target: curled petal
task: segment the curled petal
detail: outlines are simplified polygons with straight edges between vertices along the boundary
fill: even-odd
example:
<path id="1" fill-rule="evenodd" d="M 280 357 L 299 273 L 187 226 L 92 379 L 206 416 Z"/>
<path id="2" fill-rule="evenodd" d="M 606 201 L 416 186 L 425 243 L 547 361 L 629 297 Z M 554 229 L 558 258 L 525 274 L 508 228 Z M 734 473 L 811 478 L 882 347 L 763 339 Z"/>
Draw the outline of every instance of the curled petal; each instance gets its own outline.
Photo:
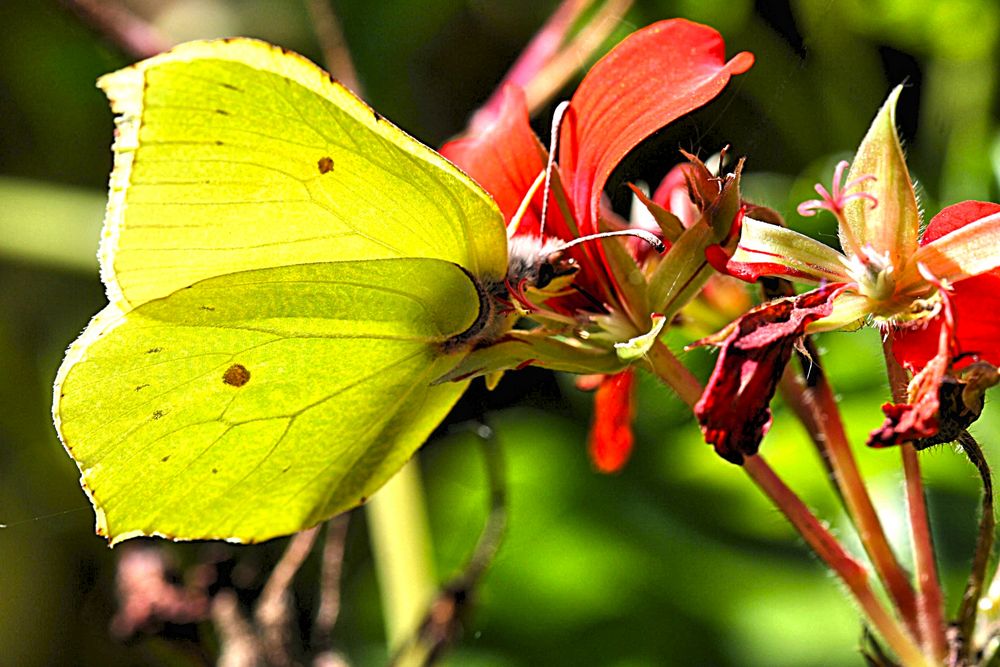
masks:
<path id="1" fill-rule="evenodd" d="M 626 464 L 631 452 L 634 438 L 631 426 L 634 412 L 634 401 L 633 392 L 635 372 L 630 368 L 614 375 L 605 376 L 598 387 L 595 395 L 594 416 L 589 439 L 589 453 L 594 466 L 602 473 L 613 473 L 618 471 Z"/>
<path id="2" fill-rule="evenodd" d="M 571 184 L 570 198 L 580 219 L 581 233 L 596 233 L 600 195 L 611 172 L 632 148 L 651 134 L 687 113 L 702 106 L 718 95 L 732 76 L 747 71 L 753 63 L 753 56 L 745 51 L 726 62 L 723 38 L 712 28 L 679 18 L 656 23 L 628 36 L 593 67 L 581 83 L 571 101 L 572 114 L 567 120 L 560 151 L 560 165 L 564 172 L 564 181 Z"/>
<path id="3" fill-rule="evenodd" d="M 950 337 L 949 333 L 942 331 L 940 336 L 944 350 L 936 356 L 910 381 L 910 402 L 903 404 L 886 403 L 882 407 L 885 418 L 883 425 L 871 433 L 867 445 L 874 447 L 884 447 L 912 441 L 919 450 L 921 442 L 927 442 L 926 446 L 936 443 L 935 437 L 939 432 L 939 413 L 942 395 L 949 399 L 948 391 L 942 383 L 951 361 L 947 341 Z"/>
<path id="4" fill-rule="evenodd" d="M 883 426 L 871 433 L 868 444 L 874 447 L 883 447 L 910 441 L 919 450 L 938 444 L 953 442 L 980 417 L 985 404 L 985 390 L 997 384 L 1000 380 L 996 367 L 984 362 L 978 362 L 962 370 L 958 375 L 946 374 L 942 377 L 936 391 L 920 397 L 916 404 L 885 404 L 882 409 L 886 416 Z"/>
<path id="5" fill-rule="evenodd" d="M 749 311 L 730 326 L 721 345 L 722 349 L 706 388 L 694 411 L 706 439 L 724 459 L 736 464 L 742 464 L 744 457 L 755 454 L 771 422 L 770 401 L 795 345 L 804 334 L 807 324 L 832 313 L 834 298 L 844 289 L 844 285 L 828 285 L 798 296 L 771 301 Z"/>

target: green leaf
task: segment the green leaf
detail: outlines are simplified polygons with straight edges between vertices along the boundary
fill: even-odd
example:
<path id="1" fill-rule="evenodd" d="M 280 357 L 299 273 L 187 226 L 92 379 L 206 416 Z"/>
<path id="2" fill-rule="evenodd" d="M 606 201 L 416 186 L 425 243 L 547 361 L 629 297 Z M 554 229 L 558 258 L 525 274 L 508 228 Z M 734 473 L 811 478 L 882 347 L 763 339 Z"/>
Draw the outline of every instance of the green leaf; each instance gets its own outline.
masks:
<path id="1" fill-rule="evenodd" d="M 669 317 L 677 313 L 689 300 L 695 296 L 714 271 L 705 258 L 705 249 L 717 241 L 709 225 L 703 217 L 686 230 L 661 259 L 649 280 L 648 299 L 651 308 Z"/>

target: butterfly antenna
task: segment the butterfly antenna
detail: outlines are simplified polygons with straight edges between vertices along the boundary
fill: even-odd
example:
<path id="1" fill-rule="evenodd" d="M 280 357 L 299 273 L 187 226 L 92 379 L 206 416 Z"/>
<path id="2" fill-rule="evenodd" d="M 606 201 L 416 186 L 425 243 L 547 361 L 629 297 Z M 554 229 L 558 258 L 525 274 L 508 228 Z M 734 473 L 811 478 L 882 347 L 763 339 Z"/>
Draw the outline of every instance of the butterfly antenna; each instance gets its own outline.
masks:
<path id="1" fill-rule="evenodd" d="M 540 172 L 522 199 L 518 208 L 507 227 L 507 237 L 509 242 L 514 237 L 526 213 L 535 194 L 544 181 L 546 172 Z"/>
<path id="2" fill-rule="evenodd" d="M 553 115 L 549 150 L 545 173 L 542 209 L 540 223 L 540 235 L 544 235 L 549 199 L 551 188 L 551 178 L 555 163 L 555 156 L 558 146 L 559 134 L 562 122 L 566 112 L 570 105 L 569 101 L 562 101 L 556 108 Z"/>
<path id="3" fill-rule="evenodd" d="M 587 242 L 599 239 L 617 236 L 632 236 L 640 239 L 644 241 L 654 248 L 659 253 L 665 252 L 666 248 L 662 240 L 652 233 L 641 229 L 625 229 L 620 230 L 597 233 L 577 238 L 553 249 L 552 252 L 557 252 L 564 251 L 574 246 Z"/>

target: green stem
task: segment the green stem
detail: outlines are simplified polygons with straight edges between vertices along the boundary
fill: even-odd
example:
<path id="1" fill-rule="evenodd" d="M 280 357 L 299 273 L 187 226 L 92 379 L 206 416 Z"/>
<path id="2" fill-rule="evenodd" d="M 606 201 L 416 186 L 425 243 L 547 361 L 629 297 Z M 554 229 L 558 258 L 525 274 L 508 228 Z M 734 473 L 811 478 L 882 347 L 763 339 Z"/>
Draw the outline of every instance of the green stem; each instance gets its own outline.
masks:
<path id="1" fill-rule="evenodd" d="M 379 582 L 389 651 L 393 653 L 418 632 L 420 624 L 437 590 L 425 504 L 417 459 L 413 458 L 409 463 L 375 494 L 366 506 L 370 540 Z"/>
<path id="2" fill-rule="evenodd" d="M 964 656 L 968 661 L 974 653 L 974 634 L 980 599 L 982 598 L 985 576 L 994 541 L 995 522 L 992 479 L 990 469 L 981 448 L 969 432 L 965 431 L 959 437 L 959 443 L 981 476 L 983 487 L 982 509 L 975 552 L 966 588 L 964 592 L 957 619 L 961 636 Z"/>
<path id="3" fill-rule="evenodd" d="M 908 509 L 908 514 L 914 553 L 914 565 L 917 582 L 917 609 L 923 644 L 930 654 L 943 661 L 947 656 L 948 646 L 945 630 L 943 596 L 938 577 L 931 532 L 929 527 L 925 496 L 917 453 L 911 443 L 904 443 L 900 448 L 904 474 L 904 483 Z M 893 356 L 891 348 L 891 337 L 885 337 L 883 349 L 892 397 L 895 403 L 907 402 L 907 387 L 908 381 L 906 373 Z"/>
<path id="4" fill-rule="evenodd" d="M 799 376 L 786 373 L 781 382 L 782 396 L 803 423 L 827 466 L 861 542 L 873 565 L 877 574 L 913 633 L 918 634 L 915 594 L 907 574 L 896 558 L 857 466 L 831 386 L 815 358 L 806 381 Z"/>
<path id="5" fill-rule="evenodd" d="M 866 569 L 852 557 L 788 486 L 782 481 L 759 455 L 745 458 L 743 468 L 759 487 L 782 512 L 812 549 L 841 579 L 852 593 L 872 625 L 905 665 L 915 667 L 932 665 L 910 634 L 881 604 L 871 587 Z"/>

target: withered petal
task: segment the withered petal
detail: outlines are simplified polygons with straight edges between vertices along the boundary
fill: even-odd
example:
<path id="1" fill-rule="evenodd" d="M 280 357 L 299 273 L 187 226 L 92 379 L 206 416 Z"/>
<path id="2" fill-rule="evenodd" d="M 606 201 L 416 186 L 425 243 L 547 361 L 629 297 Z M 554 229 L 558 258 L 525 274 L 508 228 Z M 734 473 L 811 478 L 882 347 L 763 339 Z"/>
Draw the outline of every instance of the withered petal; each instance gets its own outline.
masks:
<path id="1" fill-rule="evenodd" d="M 831 313 L 834 299 L 845 287 L 841 284 L 831 284 L 801 295 L 768 302 L 749 311 L 733 323 L 729 334 L 721 344 L 722 349 L 706 388 L 694 410 L 706 440 L 725 459 L 738 465 L 743 463 L 744 457 L 755 454 L 771 422 L 770 401 L 797 341 L 803 336 L 807 325 Z"/>

